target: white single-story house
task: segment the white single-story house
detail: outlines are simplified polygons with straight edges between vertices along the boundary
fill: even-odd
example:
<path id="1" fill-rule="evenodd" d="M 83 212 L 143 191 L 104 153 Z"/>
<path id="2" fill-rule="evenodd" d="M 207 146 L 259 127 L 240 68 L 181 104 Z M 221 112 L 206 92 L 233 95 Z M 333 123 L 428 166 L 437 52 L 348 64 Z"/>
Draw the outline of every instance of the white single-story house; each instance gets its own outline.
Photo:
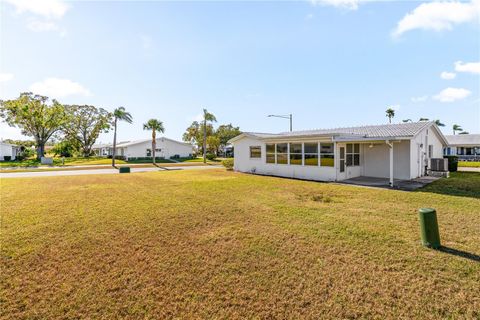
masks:
<path id="1" fill-rule="evenodd" d="M 0 161 L 4 161 L 5 160 L 4 156 L 10 157 L 10 160 L 15 160 L 16 157 L 19 152 L 20 154 L 21 147 L 16 145 L 0 141 Z"/>
<path id="2" fill-rule="evenodd" d="M 430 167 L 430 158 L 443 158 L 443 148 L 447 146 L 447 140 L 434 122 L 409 123 L 378 125 L 321 130 L 287 132 L 276 134 L 246 132 L 228 141 L 234 145 L 234 171 L 321 181 L 339 181 L 361 176 L 381 178 L 386 178 L 392 187 L 394 179 L 409 180 L 426 175 Z"/>
<path id="3" fill-rule="evenodd" d="M 480 161 L 480 134 L 460 134 L 458 135 L 447 135 L 445 136 L 448 142 L 448 146 L 444 150 L 444 155 L 454 155 L 459 157 L 459 160 L 470 161 Z"/>
<path id="4" fill-rule="evenodd" d="M 156 157 L 168 159 L 175 157 L 190 157 L 193 153 L 193 147 L 191 144 L 178 141 L 164 137 L 160 137 L 156 139 Z M 144 139 L 135 141 L 119 142 L 116 147 L 116 155 L 127 158 L 137 158 L 152 157 L 152 139 Z M 110 144 L 101 144 L 97 145 L 94 145 L 92 149 L 97 156 L 111 156 L 113 153 L 113 146 Z"/>

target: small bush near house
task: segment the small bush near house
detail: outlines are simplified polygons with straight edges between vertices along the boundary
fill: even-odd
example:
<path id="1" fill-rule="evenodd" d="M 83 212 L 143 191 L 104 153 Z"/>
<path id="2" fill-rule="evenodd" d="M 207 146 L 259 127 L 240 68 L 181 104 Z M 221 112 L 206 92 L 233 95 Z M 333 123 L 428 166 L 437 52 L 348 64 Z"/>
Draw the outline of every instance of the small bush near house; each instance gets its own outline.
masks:
<path id="1" fill-rule="evenodd" d="M 116 154 L 115 159 L 120 160 L 125 160 L 126 158 L 125 156 L 117 155 Z M 113 156 L 112 155 L 108 155 L 107 157 L 108 159 L 112 159 Z"/>
<path id="2" fill-rule="evenodd" d="M 226 159 L 222 161 L 222 165 L 228 170 L 233 170 L 234 164 L 234 160 L 233 158 L 229 158 L 227 159 Z"/>
<path id="3" fill-rule="evenodd" d="M 11 156 L 4 156 L 4 161 L 11 161 Z"/>
<path id="4" fill-rule="evenodd" d="M 214 160 L 216 157 L 216 155 L 212 153 L 207 153 L 206 158 L 209 160 Z"/>
<path id="5" fill-rule="evenodd" d="M 449 172 L 456 172 L 458 168 L 458 157 L 456 156 L 444 156 L 444 158 L 448 159 L 448 168 Z"/>

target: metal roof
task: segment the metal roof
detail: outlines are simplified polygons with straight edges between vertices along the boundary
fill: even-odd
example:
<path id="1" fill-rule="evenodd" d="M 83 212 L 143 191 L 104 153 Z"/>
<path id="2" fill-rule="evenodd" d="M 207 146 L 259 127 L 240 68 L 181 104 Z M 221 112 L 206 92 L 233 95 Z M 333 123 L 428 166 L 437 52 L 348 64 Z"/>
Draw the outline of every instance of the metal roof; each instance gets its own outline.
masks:
<path id="1" fill-rule="evenodd" d="M 150 142 L 153 140 L 151 139 L 141 139 L 143 140 L 139 140 L 122 143 L 117 144 L 117 147 L 126 147 L 132 145 L 148 142 Z M 158 140 L 156 141 L 163 139 L 171 141 L 175 143 L 191 146 L 191 144 L 183 142 L 178 141 L 164 137 L 159 137 L 155 139 Z"/>
<path id="2" fill-rule="evenodd" d="M 414 137 L 424 129 L 431 126 L 436 127 L 434 121 L 421 121 L 423 122 L 418 122 L 378 125 L 373 125 L 327 129 L 305 130 L 301 131 L 285 132 L 275 134 L 263 133 L 247 132 L 230 140 L 232 142 L 237 140 L 244 136 L 248 136 L 261 139 L 273 139 L 299 137 L 327 136 L 330 137 L 342 137 L 352 139 L 358 138 L 367 139 L 384 139 L 407 138 Z M 443 140 L 443 136 L 437 127 L 438 132 Z"/>
<path id="3" fill-rule="evenodd" d="M 480 134 L 460 134 L 456 135 L 447 135 L 445 136 L 447 140 L 449 145 L 454 146 L 480 146 Z"/>

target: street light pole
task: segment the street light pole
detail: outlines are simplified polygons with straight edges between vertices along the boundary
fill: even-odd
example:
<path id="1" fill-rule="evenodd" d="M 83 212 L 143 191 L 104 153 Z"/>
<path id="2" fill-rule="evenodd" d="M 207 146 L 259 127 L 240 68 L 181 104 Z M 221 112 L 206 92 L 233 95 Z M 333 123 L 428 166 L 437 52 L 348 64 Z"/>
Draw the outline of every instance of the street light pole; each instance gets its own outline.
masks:
<path id="1" fill-rule="evenodd" d="M 290 115 L 268 115 L 268 117 L 275 117 L 280 118 L 289 119 L 290 125 L 290 132 L 292 132 L 293 128 L 292 122 L 293 124 L 293 118 L 292 114 L 288 114 Z"/>

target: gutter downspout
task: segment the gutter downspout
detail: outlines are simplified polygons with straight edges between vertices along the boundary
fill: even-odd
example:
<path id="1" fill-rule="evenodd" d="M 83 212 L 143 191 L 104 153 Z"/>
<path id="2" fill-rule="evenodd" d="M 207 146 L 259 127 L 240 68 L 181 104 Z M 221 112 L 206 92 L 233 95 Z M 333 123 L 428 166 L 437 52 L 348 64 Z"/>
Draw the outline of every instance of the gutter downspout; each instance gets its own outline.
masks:
<path id="1" fill-rule="evenodd" d="M 390 175 L 389 183 L 390 187 L 392 187 L 394 186 L 393 175 L 393 143 L 388 140 L 385 140 L 386 143 L 389 147 L 389 177 Z"/>

